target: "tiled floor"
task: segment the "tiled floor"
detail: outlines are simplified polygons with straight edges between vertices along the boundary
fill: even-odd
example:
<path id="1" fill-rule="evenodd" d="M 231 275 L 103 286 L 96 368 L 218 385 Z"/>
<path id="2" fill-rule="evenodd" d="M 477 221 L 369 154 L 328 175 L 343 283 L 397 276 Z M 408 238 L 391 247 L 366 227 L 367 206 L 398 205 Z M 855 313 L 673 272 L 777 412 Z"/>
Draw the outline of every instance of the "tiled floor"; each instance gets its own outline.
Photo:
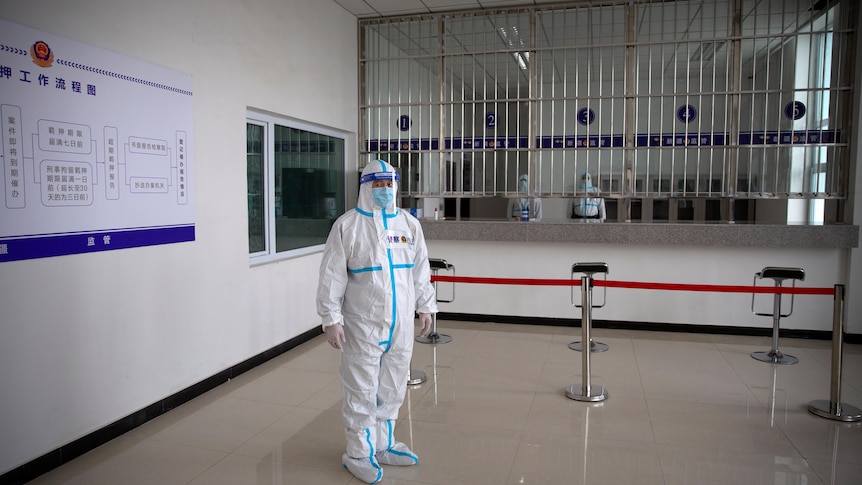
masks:
<path id="1" fill-rule="evenodd" d="M 592 354 L 592 384 L 606 386 L 609 396 L 603 403 L 585 403 L 566 398 L 563 390 L 581 382 L 581 353 L 570 350 L 567 344 L 580 339 L 580 329 L 570 328 L 439 321 L 439 332 L 454 336 L 450 344 L 415 344 L 413 368 L 427 373 L 427 382 L 409 389 L 395 434 L 421 457 L 416 467 L 385 467 L 383 483 L 390 484 L 782 484 L 862 484 L 862 424 L 846 424 L 814 416 L 806 410 L 808 401 L 829 398 L 831 344 L 825 341 L 781 339 L 780 349 L 801 359 L 797 365 L 775 366 L 751 359 L 750 351 L 770 349 L 770 338 L 596 329 L 594 339 L 611 345 L 608 352 Z M 340 411 L 341 391 L 337 375 L 338 354 L 320 336 L 32 482 L 36 484 L 316 484 L 360 484 L 341 465 L 344 441 Z M 862 408 L 862 345 L 845 345 L 842 401 Z"/>

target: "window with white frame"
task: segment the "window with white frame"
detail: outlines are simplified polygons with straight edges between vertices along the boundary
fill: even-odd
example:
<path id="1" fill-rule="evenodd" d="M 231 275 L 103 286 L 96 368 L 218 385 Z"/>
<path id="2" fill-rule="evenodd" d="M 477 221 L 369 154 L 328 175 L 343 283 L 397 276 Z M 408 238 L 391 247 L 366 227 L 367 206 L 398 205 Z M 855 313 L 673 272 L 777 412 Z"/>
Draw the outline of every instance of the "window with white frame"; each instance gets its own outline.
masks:
<path id="1" fill-rule="evenodd" d="M 263 262 L 320 251 L 336 218 L 344 212 L 345 200 L 345 150 L 346 133 L 319 127 L 272 115 L 250 111 L 247 115 L 247 179 L 249 256 L 252 262 Z"/>

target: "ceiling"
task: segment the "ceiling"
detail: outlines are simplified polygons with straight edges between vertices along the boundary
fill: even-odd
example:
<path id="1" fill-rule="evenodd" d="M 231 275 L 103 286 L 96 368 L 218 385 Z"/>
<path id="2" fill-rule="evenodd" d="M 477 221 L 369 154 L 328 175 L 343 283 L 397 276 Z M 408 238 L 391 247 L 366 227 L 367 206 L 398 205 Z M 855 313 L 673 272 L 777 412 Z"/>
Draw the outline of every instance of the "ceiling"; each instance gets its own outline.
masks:
<path id="1" fill-rule="evenodd" d="M 491 16 L 454 17 L 447 22 L 444 42 L 446 53 L 456 54 L 446 66 L 449 79 L 473 90 L 500 89 L 522 91 L 528 86 L 524 58 L 518 58 L 529 39 L 513 39 L 513 35 L 530 31 L 530 14 L 508 10 L 517 7 L 550 8 L 553 4 L 570 6 L 569 10 L 543 14 L 536 19 L 536 59 L 525 59 L 537 63 L 540 84 L 578 81 L 587 72 L 591 82 L 620 81 L 625 70 L 626 7 L 622 4 L 590 7 L 592 2 L 563 2 L 550 0 L 332 0 L 359 19 L 370 20 L 379 18 L 473 10 L 495 10 Z M 734 0 L 640 1 L 633 28 L 637 46 L 637 78 L 654 80 L 671 79 L 688 83 L 726 79 L 729 74 L 731 46 L 725 39 L 732 37 L 730 5 Z M 786 44 L 787 35 L 810 27 L 810 23 L 829 2 L 822 0 L 742 0 L 742 35 L 745 39 L 740 43 L 743 79 L 753 79 L 766 56 Z M 381 37 L 404 54 L 417 57 L 433 71 L 437 66 L 429 60 L 438 47 L 437 32 L 414 30 L 417 23 L 382 23 L 374 28 Z M 551 47 L 570 46 L 575 47 L 555 52 L 542 50 Z M 460 53 L 467 54 L 461 62 L 456 55 Z M 706 91 L 721 88 L 701 86 Z M 471 55 L 477 52 L 492 53 L 483 55 Z"/>
<path id="2" fill-rule="evenodd" d="M 359 18 L 370 18 L 390 16 L 436 13 L 449 11 L 478 10 L 544 5 L 555 3 L 559 3 L 559 0 L 333 0 L 339 5 L 352 14 Z"/>

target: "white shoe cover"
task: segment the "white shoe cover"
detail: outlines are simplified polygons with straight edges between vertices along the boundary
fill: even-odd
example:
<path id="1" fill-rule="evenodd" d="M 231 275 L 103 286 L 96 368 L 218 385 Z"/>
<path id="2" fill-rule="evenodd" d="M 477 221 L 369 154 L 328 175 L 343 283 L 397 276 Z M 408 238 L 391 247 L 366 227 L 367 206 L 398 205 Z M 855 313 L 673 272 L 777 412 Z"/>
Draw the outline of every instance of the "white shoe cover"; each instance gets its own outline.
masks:
<path id="1" fill-rule="evenodd" d="M 342 460 L 344 466 L 357 478 L 367 483 L 372 484 L 380 482 L 383 475 L 382 470 L 374 459 L 364 458 L 361 459 L 353 458 L 344 453 Z"/>
<path id="2" fill-rule="evenodd" d="M 378 462 L 385 465 L 404 466 L 409 466 L 418 463 L 418 457 L 403 443 L 399 442 L 395 442 L 389 449 L 378 452 L 375 457 Z"/>

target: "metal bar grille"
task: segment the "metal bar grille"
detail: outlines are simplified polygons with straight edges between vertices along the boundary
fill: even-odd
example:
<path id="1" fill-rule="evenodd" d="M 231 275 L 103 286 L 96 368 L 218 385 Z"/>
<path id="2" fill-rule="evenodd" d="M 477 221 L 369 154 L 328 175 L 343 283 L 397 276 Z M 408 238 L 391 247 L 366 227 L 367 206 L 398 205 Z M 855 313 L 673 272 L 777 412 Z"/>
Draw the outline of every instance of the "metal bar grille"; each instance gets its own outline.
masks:
<path id="1" fill-rule="evenodd" d="M 518 197 L 518 176 L 528 174 L 531 194 L 543 197 L 579 197 L 581 174 L 588 172 L 605 197 L 613 199 L 668 199 L 679 208 L 692 199 L 843 199 L 846 195 L 849 131 L 852 61 L 845 55 L 856 28 L 848 1 L 784 0 L 707 0 L 577 2 L 549 7 L 464 12 L 360 21 L 360 152 L 366 159 L 385 158 L 402 171 L 402 192 L 409 197 Z"/>

